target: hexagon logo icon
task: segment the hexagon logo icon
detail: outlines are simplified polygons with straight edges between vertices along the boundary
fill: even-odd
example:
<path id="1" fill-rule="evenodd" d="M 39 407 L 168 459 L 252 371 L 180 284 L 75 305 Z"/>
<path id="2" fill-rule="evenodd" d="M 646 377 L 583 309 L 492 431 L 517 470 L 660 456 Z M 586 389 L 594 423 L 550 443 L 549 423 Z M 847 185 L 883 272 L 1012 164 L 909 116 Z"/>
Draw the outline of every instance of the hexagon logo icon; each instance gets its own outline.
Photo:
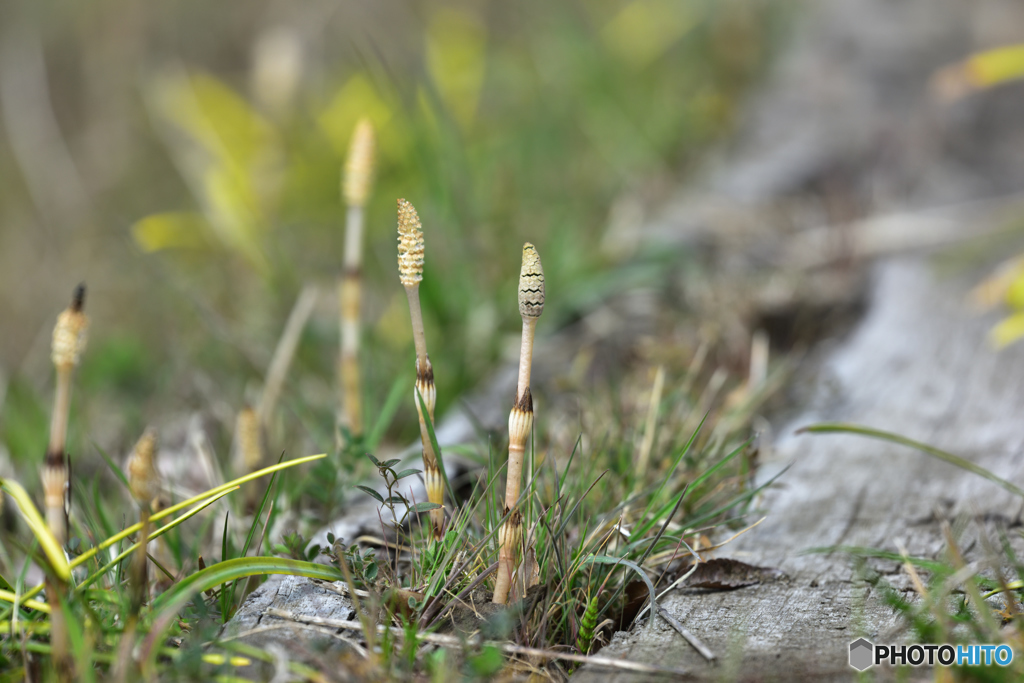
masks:
<path id="1" fill-rule="evenodd" d="M 863 671 L 873 665 L 873 657 L 874 647 L 872 643 L 863 638 L 859 639 L 851 643 L 849 647 L 849 665 L 859 671 Z"/>

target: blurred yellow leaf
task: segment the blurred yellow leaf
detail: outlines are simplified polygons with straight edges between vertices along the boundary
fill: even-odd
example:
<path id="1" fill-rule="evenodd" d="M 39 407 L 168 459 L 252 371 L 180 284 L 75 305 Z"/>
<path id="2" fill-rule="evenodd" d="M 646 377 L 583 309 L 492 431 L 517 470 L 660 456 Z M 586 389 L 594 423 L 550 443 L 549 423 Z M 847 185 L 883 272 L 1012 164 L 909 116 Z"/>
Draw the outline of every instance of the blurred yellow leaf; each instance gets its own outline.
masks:
<path id="1" fill-rule="evenodd" d="M 611 52 L 635 67 L 644 67 L 659 57 L 694 26 L 696 18 L 691 8 L 681 0 L 633 0 L 605 25 L 600 35 Z"/>
<path id="2" fill-rule="evenodd" d="M 974 287 L 969 296 L 971 303 L 981 310 L 988 310 L 1005 301 L 1012 304 L 1008 298 L 1012 286 L 1024 277 L 1024 256 L 1017 256 L 1004 262 L 997 267 L 990 276 Z"/>
<path id="3" fill-rule="evenodd" d="M 262 224 L 257 200 L 247 179 L 231 167 L 222 165 L 210 165 L 203 179 L 206 208 L 211 224 L 225 245 L 241 253 L 259 268 L 264 268 L 267 264 L 260 248 L 258 238 Z"/>
<path id="4" fill-rule="evenodd" d="M 367 117 L 379 133 L 378 141 L 384 155 L 399 150 L 389 149 L 389 145 L 394 145 L 387 127 L 392 118 L 392 109 L 381 97 L 373 85 L 364 74 L 355 74 L 337 92 L 318 117 L 318 124 L 327 137 L 338 156 L 343 158 L 347 156 L 350 139 L 357 122 L 362 118 Z"/>
<path id="5" fill-rule="evenodd" d="M 975 84 L 981 87 L 988 87 L 1024 77 L 1024 44 L 1016 44 L 974 54 L 965 62 Z"/>
<path id="6" fill-rule="evenodd" d="M 469 13 L 449 8 L 441 8 L 433 14 L 427 27 L 426 46 L 428 72 L 440 96 L 458 123 L 464 128 L 468 128 L 475 118 L 486 68 L 486 35 L 484 27 L 477 18 Z"/>
<path id="7" fill-rule="evenodd" d="M 144 251 L 149 253 L 172 248 L 192 248 L 201 249 L 210 247 L 209 237 L 210 225 L 202 215 L 189 212 L 170 212 L 148 216 L 135 223 L 131 229 L 136 244 Z"/>
<path id="8" fill-rule="evenodd" d="M 1020 310 L 1024 309 L 1024 274 L 1018 271 L 1015 278 L 1010 282 L 1005 294 L 1005 298 L 1006 304 L 1015 309 Z"/>
<path id="9" fill-rule="evenodd" d="M 262 158 L 267 147 L 274 143 L 274 130 L 267 121 L 240 96 L 213 76 L 201 73 L 190 75 L 173 73 L 158 80 L 155 95 L 158 111 L 166 120 L 223 163 L 245 167 Z"/>
<path id="10" fill-rule="evenodd" d="M 963 61 L 949 65 L 937 70 L 932 76 L 930 86 L 933 92 L 941 101 L 951 102 L 977 91 L 1024 77 L 1024 44 L 1015 44 L 973 54 Z"/>
<path id="11" fill-rule="evenodd" d="M 434 106 L 427 92 L 422 86 L 417 89 L 417 103 L 420 114 L 427 127 L 433 135 L 437 136 L 440 132 L 440 123 Z"/>
<path id="12" fill-rule="evenodd" d="M 158 121 L 163 124 L 168 149 L 202 209 L 206 223 L 224 246 L 239 253 L 259 269 L 265 271 L 268 266 L 262 247 L 263 232 L 274 222 L 269 218 L 281 186 L 282 157 L 276 131 L 259 113 L 229 87 L 210 75 L 173 71 L 159 78 L 150 92 L 149 102 Z M 158 221 L 155 225 L 144 225 L 141 233 L 136 228 L 136 240 L 143 239 L 157 245 L 165 243 L 179 227 Z"/>
<path id="13" fill-rule="evenodd" d="M 992 342 L 996 347 L 1001 349 L 1018 340 L 1024 337 L 1024 312 L 1018 312 L 1004 319 L 994 326 L 990 333 L 990 338 Z"/>

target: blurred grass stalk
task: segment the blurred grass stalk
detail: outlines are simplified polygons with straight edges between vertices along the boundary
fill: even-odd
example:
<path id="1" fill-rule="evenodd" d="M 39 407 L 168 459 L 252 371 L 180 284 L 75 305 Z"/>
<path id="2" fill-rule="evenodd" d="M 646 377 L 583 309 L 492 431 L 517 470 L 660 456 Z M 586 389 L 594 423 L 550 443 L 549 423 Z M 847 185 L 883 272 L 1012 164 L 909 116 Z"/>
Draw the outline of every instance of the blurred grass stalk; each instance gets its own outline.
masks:
<path id="1" fill-rule="evenodd" d="M 339 445 L 344 440 L 346 429 L 351 440 L 361 437 L 363 429 L 361 386 L 358 359 L 360 338 L 362 259 L 364 237 L 365 205 L 371 190 L 375 147 L 374 129 L 369 119 L 363 117 L 357 124 L 353 132 L 343 176 L 342 191 L 347 207 L 343 271 L 339 289 L 340 311 L 340 357 L 339 362 L 340 408 L 338 418 Z"/>
<path id="2" fill-rule="evenodd" d="M 526 446 L 532 428 L 534 416 L 530 380 L 535 330 L 537 322 L 543 311 L 545 297 L 544 276 L 539 254 L 531 243 L 526 243 L 523 248 L 518 297 L 519 309 L 523 323 L 520 360 L 516 399 L 509 418 L 509 446 L 505 506 L 505 520 L 499 533 L 499 561 L 493 599 L 493 603 L 502 604 L 507 602 L 512 576 L 517 565 L 517 551 L 522 542 L 522 516 L 517 506 L 521 488 L 522 470 Z"/>
<path id="3" fill-rule="evenodd" d="M 75 288 L 70 306 L 59 315 L 52 337 L 51 356 L 56 372 L 56 390 L 50 430 L 50 437 L 41 478 L 44 490 L 44 503 L 47 525 L 58 545 L 63 546 L 68 540 L 68 524 L 66 502 L 69 474 L 66 450 L 66 441 L 70 404 L 71 378 L 86 344 L 88 321 L 83 312 L 85 293 L 85 286 L 81 284 Z M 62 605 L 67 593 L 67 583 L 54 577 L 52 572 L 47 572 L 47 597 L 51 610 L 51 642 L 53 662 L 59 680 L 74 680 L 74 662 L 71 656 L 69 638 Z"/>
<path id="4" fill-rule="evenodd" d="M 424 242 L 421 222 L 415 209 L 406 199 L 398 199 L 398 260 L 400 280 L 407 293 L 416 354 L 416 379 L 414 387 L 414 398 L 419 418 L 424 467 L 424 480 L 429 502 L 443 506 L 444 482 L 438 461 L 442 454 L 435 451 L 423 412 L 424 405 L 431 424 L 434 424 L 434 412 L 436 404 L 436 389 L 433 370 L 427 353 L 422 313 L 419 296 L 419 286 L 422 279 L 424 259 Z M 444 510 L 440 507 L 430 511 L 435 539 L 441 539 L 444 523 Z"/>

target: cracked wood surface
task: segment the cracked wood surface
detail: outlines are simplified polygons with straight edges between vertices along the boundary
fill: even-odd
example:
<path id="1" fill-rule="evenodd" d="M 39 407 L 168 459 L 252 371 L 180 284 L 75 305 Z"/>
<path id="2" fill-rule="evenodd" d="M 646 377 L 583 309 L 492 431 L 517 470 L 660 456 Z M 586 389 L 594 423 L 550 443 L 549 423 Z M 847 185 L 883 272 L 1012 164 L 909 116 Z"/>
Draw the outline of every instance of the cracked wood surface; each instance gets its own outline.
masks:
<path id="1" fill-rule="evenodd" d="M 219 639 L 236 639 L 264 650 L 274 656 L 275 664 L 257 663 L 249 667 L 240 668 L 236 674 L 256 680 L 288 680 L 286 663 L 295 660 L 326 671 L 338 671 L 340 658 L 351 650 L 346 643 L 332 635 L 329 630 L 266 618 L 267 609 L 274 608 L 311 616 L 338 619 L 352 619 L 355 613 L 349 598 L 327 589 L 317 583 L 303 577 L 293 576 L 273 576 L 253 591 L 229 622 L 222 629 Z"/>
<path id="2" fill-rule="evenodd" d="M 711 678 L 732 673 L 741 681 L 851 680 L 854 672 L 847 665 L 848 643 L 863 635 L 878 643 L 905 638 L 898 617 L 883 603 L 879 591 L 855 572 L 848 554 L 806 554 L 805 549 L 841 545 L 871 547 L 899 553 L 901 544 L 911 555 L 942 559 L 944 547 L 939 520 L 965 514 L 971 519 L 960 542 L 970 561 L 983 558 L 982 528 L 994 542 L 996 527 L 1019 527 L 1023 502 L 989 481 L 906 447 L 856 436 L 795 434 L 798 428 L 821 421 L 853 422 L 895 432 L 959 454 L 1011 481 L 1024 481 L 1024 425 L 1019 416 L 1024 401 L 1024 347 L 995 352 L 986 340 L 995 315 L 978 316 L 965 304 L 965 281 L 940 281 L 924 258 L 913 258 L 878 264 L 868 313 L 851 336 L 828 353 L 812 383 L 806 410 L 780 427 L 773 449 L 765 455 L 758 477 L 762 482 L 791 466 L 759 503 L 769 518 L 719 553 L 786 572 L 787 579 L 731 591 L 675 590 L 661 604 L 717 654 L 722 664 L 712 669 L 664 622 L 617 634 L 601 653 L 685 668 Z M 899 590 L 910 591 L 910 582 L 896 562 L 868 561 L 867 579 L 879 575 Z M 575 676 L 581 681 L 645 679 L 635 676 L 584 671 Z"/>

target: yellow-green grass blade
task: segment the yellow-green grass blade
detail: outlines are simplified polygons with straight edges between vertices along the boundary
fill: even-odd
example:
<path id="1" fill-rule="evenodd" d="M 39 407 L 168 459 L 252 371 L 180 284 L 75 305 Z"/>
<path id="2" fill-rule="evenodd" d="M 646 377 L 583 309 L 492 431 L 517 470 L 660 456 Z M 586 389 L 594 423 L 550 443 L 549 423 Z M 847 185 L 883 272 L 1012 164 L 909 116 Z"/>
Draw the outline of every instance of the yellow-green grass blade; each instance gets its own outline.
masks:
<path id="1" fill-rule="evenodd" d="M 15 502 L 34 536 L 38 541 L 48 559 L 52 569 L 59 579 L 67 582 L 71 577 L 71 569 L 62 548 L 53 535 L 23 487 L 15 481 L 8 479 L 0 479 L 0 488 L 7 492 Z"/>
<path id="2" fill-rule="evenodd" d="M 161 536 L 233 491 L 238 489 L 237 486 L 209 499 L 168 524 L 156 530 L 147 537 L 147 543 Z M 75 592 L 81 592 L 103 575 L 119 562 L 126 558 L 140 546 L 140 542 L 136 542 L 130 546 L 96 572 L 88 577 L 76 587 Z"/>
<path id="3" fill-rule="evenodd" d="M 11 635 L 13 630 L 15 635 L 20 635 L 29 632 L 34 634 L 41 633 L 46 633 L 50 631 L 50 624 L 49 620 L 30 621 L 22 620 L 17 620 L 16 625 L 12 626 L 12 620 L 0 621 L 0 635 Z"/>
<path id="4" fill-rule="evenodd" d="M 168 630 L 182 607 L 197 594 L 227 583 L 252 576 L 279 574 L 300 576 L 328 581 L 342 580 L 343 576 L 339 570 L 326 565 L 321 565 L 310 562 L 270 557 L 253 557 L 227 560 L 201 570 L 180 581 L 154 600 L 149 611 L 152 627 L 140 647 L 140 658 L 143 663 L 143 673 L 153 672 L 156 664 L 156 656 Z"/>
<path id="5" fill-rule="evenodd" d="M 27 599 L 23 596 L 19 598 L 15 593 L 4 590 L 0 590 L 0 600 L 14 605 L 15 604 L 45 613 L 50 613 L 50 606 L 32 599 Z"/>
<path id="6" fill-rule="evenodd" d="M 231 481 L 164 509 L 152 515 L 150 521 L 155 522 L 193 504 L 238 487 L 243 484 L 271 473 L 324 458 L 327 454 L 318 454 L 288 461 L 267 467 Z M 76 567 L 89 559 L 102 550 L 139 531 L 142 527 L 141 523 L 137 523 L 102 541 L 92 548 L 84 552 L 70 563 L 72 568 Z"/>
<path id="7" fill-rule="evenodd" d="M 237 485 L 204 502 L 167 525 L 153 532 L 149 538 L 151 540 L 165 533 L 194 515 L 228 493 L 238 489 Z M 70 563 L 71 568 L 75 568 L 97 554 L 98 550 L 110 545 L 105 542 L 85 552 Z M 109 564 L 97 573 L 87 579 L 85 583 L 77 588 L 76 591 L 87 586 L 112 565 L 123 558 L 131 549 L 123 553 L 113 562 Z M 39 584 L 23 594 L 25 599 L 33 597 L 43 590 L 45 584 Z M 141 530 L 141 523 L 128 528 L 129 529 Z M 118 536 L 117 540 L 121 540 L 126 535 L 122 531 Z M 134 544 L 131 548 L 136 548 L 138 544 Z"/>

